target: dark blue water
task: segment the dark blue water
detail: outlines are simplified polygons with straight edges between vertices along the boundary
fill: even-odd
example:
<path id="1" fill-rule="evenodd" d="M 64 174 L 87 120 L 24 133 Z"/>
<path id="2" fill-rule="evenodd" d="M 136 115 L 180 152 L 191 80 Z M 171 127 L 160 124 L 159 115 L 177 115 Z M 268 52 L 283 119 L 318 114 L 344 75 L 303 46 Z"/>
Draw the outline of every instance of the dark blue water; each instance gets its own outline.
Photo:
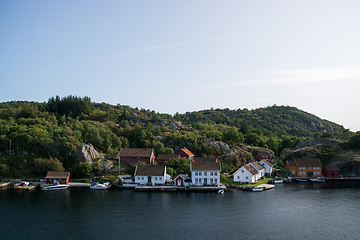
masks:
<path id="1" fill-rule="evenodd" d="M 15 191 L 11 189 L 0 189 L 0 239 L 136 239 L 360 239 L 360 182 L 347 183 L 341 182 L 329 182 L 325 184 L 315 183 L 296 183 L 277 185 L 275 189 L 262 192 L 247 192 L 239 190 L 228 191 L 223 195 L 212 193 L 152 193 L 136 192 L 129 190 L 112 189 L 105 191 L 85 189 L 71 189 L 55 191 Z"/>

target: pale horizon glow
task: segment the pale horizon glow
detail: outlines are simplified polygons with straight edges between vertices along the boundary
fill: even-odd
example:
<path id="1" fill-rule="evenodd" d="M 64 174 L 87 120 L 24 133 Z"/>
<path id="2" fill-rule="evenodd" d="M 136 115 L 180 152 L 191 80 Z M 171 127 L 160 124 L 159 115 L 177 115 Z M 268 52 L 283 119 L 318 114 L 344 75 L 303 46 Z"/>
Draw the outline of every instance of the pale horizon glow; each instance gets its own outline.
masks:
<path id="1" fill-rule="evenodd" d="M 314 1 L 294 0 L 290 1 L 268 0 L 251 1 L 243 0 L 217 1 L 213 0 L 175 1 L 156 0 L 150 1 L 94 1 L 82 0 L 66 1 L 24 0 L 14 1 L 0 0 L 0 102 L 13 101 L 32 101 L 43 102 L 56 95 L 63 97 L 70 95 L 89 96 L 94 102 L 127 105 L 172 114 L 203 110 L 212 108 L 253 109 L 276 105 L 292 106 L 345 127 L 355 132 L 360 130 L 360 36 L 360 2 L 349 0 L 320 0 Z"/>

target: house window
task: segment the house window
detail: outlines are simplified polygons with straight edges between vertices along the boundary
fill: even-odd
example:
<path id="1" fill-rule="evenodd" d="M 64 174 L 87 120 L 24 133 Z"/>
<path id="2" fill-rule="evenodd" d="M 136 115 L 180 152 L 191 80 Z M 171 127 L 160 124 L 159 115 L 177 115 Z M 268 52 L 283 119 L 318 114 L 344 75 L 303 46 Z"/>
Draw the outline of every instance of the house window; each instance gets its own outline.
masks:
<path id="1" fill-rule="evenodd" d="M 217 172 L 215 172 L 214 175 L 217 176 Z"/>
<path id="2" fill-rule="evenodd" d="M 292 170 L 292 174 L 295 174 L 295 170 Z"/>
<path id="3" fill-rule="evenodd" d="M 213 182 L 213 178 L 210 179 L 211 185 Z"/>
<path id="4" fill-rule="evenodd" d="M 317 174 L 320 175 L 320 172 L 318 170 Z"/>
<path id="5" fill-rule="evenodd" d="M 302 172 L 300 170 L 299 175 L 302 175 Z"/>
<path id="6" fill-rule="evenodd" d="M 246 179 L 248 179 L 248 176 L 246 176 Z"/>
<path id="7" fill-rule="evenodd" d="M 144 180 L 144 177 L 141 177 L 141 180 Z"/>
<path id="8" fill-rule="evenodd" d="M 204 172 L 204 176 L 207 176 L 207 172 Z"/>
<path id="9" fill-rule="evenodd" d="M 157 177 L 155 177 L 155 180 L 157 180 Z"/>
<path id="10" fill-rule="evenodd" d="M 298 168 L 301 170 L 302 170 L 302 167 Z"/>
<path id="11" fill-rule="evenodd" d="M 203 175 L 201 174 L 203 173 L 199 172 L 199 176 Z"/>
<path id="12" fill-rule="evenodd" d="M 241 178 L 239 177 L 241 176 L 237 176 L 237 179 Z"/>
<path id="13" fill-rule="evenodd" d="M 195 176 L 198 176 L 198 172 L 195 172 Z"/>
<path id="14" fill-rule="evenodd" d="M 306 175 L 304 171 L 303 170 L 303 175 Z"/>
<path id="15" fill-rule="evenodd" d="M 159 180 L 162 180 L 162 177 L 159 177 Z"/>
<path id="16" fill-rule="evenodd" d="M 319 170 L 319 167 L 317 167 L 317 170 Z"/>
<path id="17" fill-rule="evenodd" d="M 244 170 L 242 170 L 242 173 L 244 173 Z"/>
<path id="18" fill-rule="evenodd" d="M 212 175 L 210 176 L 213 176 L 213 172 L 209 173 Z"/>
<path id="19" fill-rule="evenodd" d="M 217 183 L 217 179 L 215 177 L 214 182 L 216 185 Z"/>
<path id="20" fill-rule="evenodd" d="M 311 167 L 309 167 L 309 170 L 311 170 Z M 315 167 L 314 169 L 316 169 Z"/>
<path id="21" fill-rule="evenodd" d="M 195 178 L 195 183 L 199 182 L 198 181 L 198 178 Z"/>
<path id="22" fill-rule="evenodd" d="M 138 180 L 140 180 L 140 177 L 137 177 Z"/>

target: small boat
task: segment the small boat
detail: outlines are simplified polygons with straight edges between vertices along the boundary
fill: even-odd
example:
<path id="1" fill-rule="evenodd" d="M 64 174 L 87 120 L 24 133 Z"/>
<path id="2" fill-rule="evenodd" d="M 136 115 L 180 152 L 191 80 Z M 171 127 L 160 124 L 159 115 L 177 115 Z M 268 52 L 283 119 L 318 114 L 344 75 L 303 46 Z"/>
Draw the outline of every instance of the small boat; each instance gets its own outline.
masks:
<path id="1" fill-rule="evenodd" d="M 311 182 L 316 183 L 325 183 L 325 179 L 321 178 L 312 178 L 308 180 Z"/>
<path id="2" fill-rule="evenodd" d="M 68 184 L 56 184 L 54 185 L 47 185 L 42 187 L 41 189 L 44 190 L 60 190 L 69 188 L 70 185 Z"/>
<path id="3" fill-rule="evenodd" d="M 110 182 L 106 182 L 102 184 L 98 182 L 94 182 L 96 183 L 92 183 L 90 186 L 90 190 L 91 189 L 106 190 L 107 189 L 111 187 L 111 186 Z"/>
<path id="4" fill-rule="evenodd" d="M 220 189 L 218 192 L 218 194 L 224 194 L 224 189 Z"/>
<path id="5" fill-rule="evenodd" d="M 309 180 L 306 178 L 297 178 L 296 181 L 301 182 L 306 182 Z"/>
<path id="6" fill-rule="evenodd" d="M 264 188 L 262 187 L 254 187 L 250 190 L 254 192 L 259 192 L 264 190 Z"/>
<path id="7" fill-rule="evenodd" d="M 278 184 L 283 183 L 283 180 L 279 179 L 275 179 L 277 180 L 274 180 L 274 184 Z"/>
<path id="8" fill-rule="evenodd" d="M 20 190 L 29 185 L 29 182 L 22 181 L 22 182 L 14 184 L 14 189 L 16 190 Z"/>

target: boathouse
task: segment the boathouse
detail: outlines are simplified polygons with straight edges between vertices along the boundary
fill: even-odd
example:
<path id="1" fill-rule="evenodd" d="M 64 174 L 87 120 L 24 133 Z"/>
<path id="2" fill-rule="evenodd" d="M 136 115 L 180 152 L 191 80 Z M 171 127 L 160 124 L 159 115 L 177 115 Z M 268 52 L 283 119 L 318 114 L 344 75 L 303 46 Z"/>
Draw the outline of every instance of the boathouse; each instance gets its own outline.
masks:
<path id="1" fill-rule="evenodd" d="M 187 175 L 189 174 L 180 174 L 176 176 L 173 181 L 175 186 L 186 186 L 190 184 L 188 183 L 192 181 L 191 180 L 189 176 Z"/>
<path id="2" fill-rule="evenodd" d="M 48 171 L 47 174 L 46 178 L 45 176 L 46 182 L 48 184 L 58 184 L 56 183 L 64 184 L 68 184 L 69 182 L 70 172 L 58 172 Z"/>
<path id="3" fill-rule="evenodd" d="M 324 176 L 327 177 L 332 178 L 336 178 L 340 177 L 340 171 L 339 167 L 335 165 L 336 166 L 325 166 L 323 172 Z"/>

